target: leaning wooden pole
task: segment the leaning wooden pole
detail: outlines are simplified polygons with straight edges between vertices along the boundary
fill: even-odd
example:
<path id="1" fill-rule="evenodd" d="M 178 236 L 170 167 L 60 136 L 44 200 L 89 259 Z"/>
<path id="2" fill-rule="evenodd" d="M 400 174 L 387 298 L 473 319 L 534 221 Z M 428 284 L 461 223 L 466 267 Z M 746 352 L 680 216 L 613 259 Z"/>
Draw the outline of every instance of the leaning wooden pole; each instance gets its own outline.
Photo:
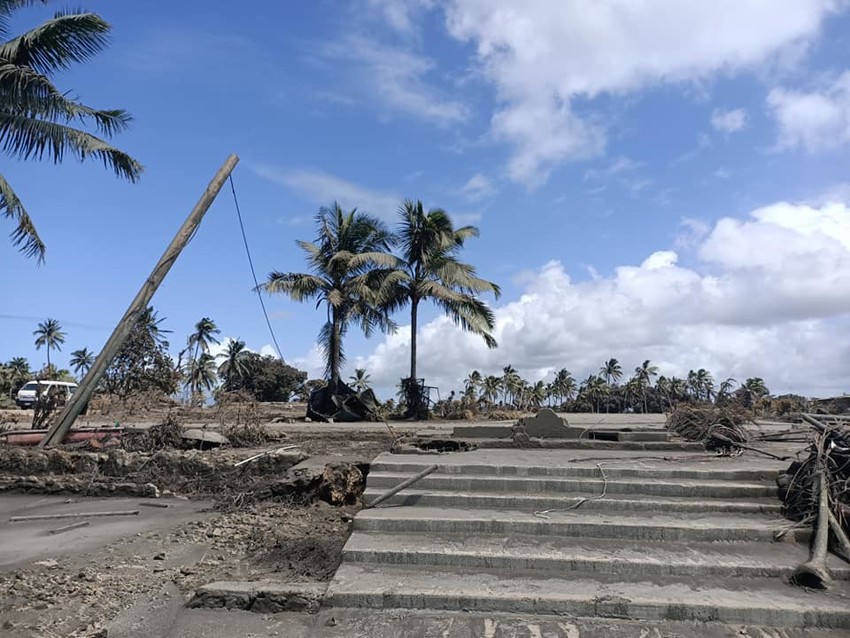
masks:
<path id="1" fill-rule="evenodd" d="M 183 249 L 192 238 L 204 216 L 240 159 L 232 153 L 220 168 L 144 283 L 76 391 L 68 401 L 58 418 L 38 445 L 44 447 L 61 443 L 86 404 L 110 364 L 119 351 L 158 288 Z"/>

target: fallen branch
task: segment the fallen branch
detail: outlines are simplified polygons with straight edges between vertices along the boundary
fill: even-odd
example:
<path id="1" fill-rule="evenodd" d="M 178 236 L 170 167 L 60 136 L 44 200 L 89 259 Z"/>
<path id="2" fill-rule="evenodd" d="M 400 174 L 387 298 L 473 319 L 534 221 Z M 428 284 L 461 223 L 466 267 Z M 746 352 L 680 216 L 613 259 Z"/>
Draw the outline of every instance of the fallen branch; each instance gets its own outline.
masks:
<path id="1" fill-rule="evenodd" d="M 292 449 L 298 448 L 298 445 L 290 445 L 279 448 L 275 450 L 268 450 L 250 457 L 242 460 L 234 464 L 233 467 L 239 467 L 243 465 L 267 455 L 271 454 L 275 454 Z"/>
<path id="2" fill-rule="evenodd" d="M 66 532 L 75 529 L 87 526 L 91 523 L 88 521 L 80 521 L 75 523 L 74 523 L 48 531 L 49 534 L 54 535 Z"/>
<path id="3" fill-rule="evenodd" d="M 828 488 L 824 466 L 819 464 L 819 501 L 816 534 L 812 546 L 809 560 L 798 566 L 791 577 L 792 584 L 813 589 L 826 589 L 831 579 L 826 563 L 828 551 L 829 517 Z"/>
<path id="4" fill-rule="evenodd" d="M 424 478 L 438 469 L 438 465 L 435 464 L 430 466 L 417 474 L 409 478 L 377 497 L 369 503 L 364 505 L 364 509 L 368 509 L 373 507 L 390 498 L 399 492 Z"/>
<path id="5" fill-rule="evenodd" d="M 75 518 L 102 517 L 129 516 L 139 515 L 140 510 L 122 510 L 118 511 L 90 512 L 56 514 L 44 515 L 38 515 L 18 516 L 10 517 L 9 522 L 22 522 L 44 520 L 49 520 Z"/>

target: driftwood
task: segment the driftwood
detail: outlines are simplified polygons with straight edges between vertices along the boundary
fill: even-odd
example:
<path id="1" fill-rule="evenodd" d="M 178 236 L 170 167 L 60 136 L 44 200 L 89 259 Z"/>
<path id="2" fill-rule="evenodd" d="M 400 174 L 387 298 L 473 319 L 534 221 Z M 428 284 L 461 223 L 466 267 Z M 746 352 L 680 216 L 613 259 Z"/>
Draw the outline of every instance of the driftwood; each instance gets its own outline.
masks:
<path id="1" fill-rule="evenodd" d="M 749 434 L 744 426 L 745 418 L 742 412 L 711 405 L 691 405 L 683 404 L 675 408 L 668 417 L 666 427 L 686 440 L 702 442 L 708 450 L 733 451 L 740 448 L 740 443 L 745 443 L 750 439 Z"/>
<path id="2" fill-rule="evenodd" d="M 785 472 L 778 477 L 777 482 L 786 517 L 813 526 L 814 535 L 810 560 L 799 567 L 792 578 L 793 583 L 808 587 L 825 588 L 829 578 L 826 564 L 828 550 L 850 562 L 850 541 L 848 535 L 850 504 L 850 430 L 841 419 L 826 422 L 817 416 L 803 414 L 802 420 L 813 428 L 810 432 L 813 438 L 806 457 L 800 461 L 793 462 Z"/>
<path id="3" fill-rule="evenodd" d="M 364 509 L 371 508 L 390 498 L 399 492 L 424 478 L 438 469 L 438 465 L 435 464 L 430 466 L 417 474 L 409 478 L 387 491 L 380 495 L 370 502 L 364 505 Z"/>
<path id="4" fill-rule="evenodd" d="M 17 516 L 10 517 L 8 522 L 21 522 L 75 518 L 102 517 L 129 516 L 139 515 L 140 510 L 117 510 L 115 511 L 92 512 L 70 513 L 37 515 Z"/>

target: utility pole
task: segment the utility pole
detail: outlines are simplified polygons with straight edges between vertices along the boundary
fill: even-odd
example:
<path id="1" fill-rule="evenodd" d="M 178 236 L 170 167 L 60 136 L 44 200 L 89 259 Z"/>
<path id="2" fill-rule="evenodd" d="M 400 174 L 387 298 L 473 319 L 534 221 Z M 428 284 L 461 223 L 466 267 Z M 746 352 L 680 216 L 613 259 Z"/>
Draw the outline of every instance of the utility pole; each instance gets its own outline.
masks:
<path id="1" fill-rule="evenodd" d="M 232 153 L 215 175 L 183 224 L 144 283 L 76 391 L 67 402 L 58 418 L 38 445 L 42 448 L 61 443 L 88 401 L 103 375 L 119 351 L 158 288 L 181 252 L 192 238 L 204 216 L 240 159 Z"/>

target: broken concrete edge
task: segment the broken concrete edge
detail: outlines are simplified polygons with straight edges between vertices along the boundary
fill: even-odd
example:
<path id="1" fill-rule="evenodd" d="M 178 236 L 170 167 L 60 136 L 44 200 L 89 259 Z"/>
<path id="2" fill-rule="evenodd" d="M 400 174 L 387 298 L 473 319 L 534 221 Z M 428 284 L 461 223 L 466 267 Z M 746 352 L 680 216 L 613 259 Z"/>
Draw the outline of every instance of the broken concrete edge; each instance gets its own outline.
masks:
<path id="1" fill-rule="evenodd" d="M 300 583 L 265 581 L 250 582 L 236 581 L 218 581 L 198 588 L 193 596 L 185 605 L 189 608 L 226 609 L 244 610 L 259 613 L 278 613 L 288 611 L 315 613 L 319 611 L 328 587 L 328 583 Z"/>

